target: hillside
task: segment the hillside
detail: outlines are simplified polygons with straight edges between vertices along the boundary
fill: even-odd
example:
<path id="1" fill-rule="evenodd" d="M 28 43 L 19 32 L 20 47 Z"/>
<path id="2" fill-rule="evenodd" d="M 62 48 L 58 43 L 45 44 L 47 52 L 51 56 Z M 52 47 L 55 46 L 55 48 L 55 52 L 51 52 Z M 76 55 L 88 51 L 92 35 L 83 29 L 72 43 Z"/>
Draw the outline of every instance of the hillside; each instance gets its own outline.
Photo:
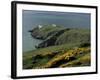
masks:
<path id="1" fill-rule="evenodd" d="M 86 66 L 90 66 L 91 63 L 90 54 L 91 56 L 90 51 L 91 53 L 90 44 L 90 31 L 89 29 L 75 28 L 68 28 L 55 25 L 43 25 L 45 26 L 38 27 L 38 26 L 34 28 L 35 29 L 28 31 L 31 32 L 32 37 L 38 39 L 43 40 L 43 41 L 35 47 L 38 49 L 31 51 L 30 51 L 23 53 L 23 69 L 41 68 L 47 68 L 64 67 L 73 67 Z"/>

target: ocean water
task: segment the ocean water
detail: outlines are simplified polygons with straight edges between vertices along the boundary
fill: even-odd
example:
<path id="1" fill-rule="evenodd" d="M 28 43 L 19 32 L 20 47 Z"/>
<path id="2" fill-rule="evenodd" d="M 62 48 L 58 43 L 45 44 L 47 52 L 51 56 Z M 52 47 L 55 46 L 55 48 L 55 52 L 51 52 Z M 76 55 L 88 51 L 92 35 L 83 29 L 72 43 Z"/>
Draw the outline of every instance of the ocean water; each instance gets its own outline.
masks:
<path id="1" fill-rule="evenodd" d="M 49 11 L 51 12 L 47 11 L 35 11 L 27 10 L 23 10 L 22 15 L 22 28 L 23 26 L 22 31 L 23 29 L 22 34 L 23 35 L 22 39 L 23 37 L 22 41 L 23 45 L 22 43 L 23 47 L 23 52 L 33 50 L 35 50 L 35 45 L 39 45 L 37 44 L 41 43 L 41 40 L 39 40 L 32 38 L 29 32 L 27 31 L 30 30 L 37 26 L 37 25 L 54 24 L 66 27 L 81 28 L 90 28 L 91 24 L 90 26 L 90 19 L 91 21 L 90 16 L 92 16 L 88 13 L 78 13 L 62 12 L 53 12 Z"/>

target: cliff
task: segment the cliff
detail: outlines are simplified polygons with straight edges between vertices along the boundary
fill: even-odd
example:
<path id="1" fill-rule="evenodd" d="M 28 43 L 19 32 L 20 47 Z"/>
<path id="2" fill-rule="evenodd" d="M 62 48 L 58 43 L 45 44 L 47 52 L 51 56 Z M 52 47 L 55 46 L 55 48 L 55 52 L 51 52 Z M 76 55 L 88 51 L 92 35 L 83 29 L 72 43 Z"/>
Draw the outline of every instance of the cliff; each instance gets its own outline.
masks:
<path id="1" fill-rule="evenodd" d="M 84 43 L 85 45 L 85 43 L 89 44 L 90 42 L 90 33 L 89 29 L 83 29 L 75 28 L 77 29 L 73 28 L 67 28 L 59 26 L 51 26 L 53 25 L 49 26 L 51 25 L 47 26 L 49 25 L 45 26 L 47 25 L 40 27 L 42 28 L 37 27 L 30 31 L 33 38 L 39 39 L 43 40 L 43 42 L 37 45 L 36 48 L 41 48 L 55 45 L 59 45 L 69 43 Z"/>

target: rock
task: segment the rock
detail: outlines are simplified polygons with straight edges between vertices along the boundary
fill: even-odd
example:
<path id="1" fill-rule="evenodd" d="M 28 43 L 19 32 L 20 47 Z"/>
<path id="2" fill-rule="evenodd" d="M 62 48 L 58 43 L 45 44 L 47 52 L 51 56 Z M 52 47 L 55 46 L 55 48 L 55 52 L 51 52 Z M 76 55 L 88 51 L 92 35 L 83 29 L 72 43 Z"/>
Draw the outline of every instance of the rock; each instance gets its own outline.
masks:
<path id="1" fill-rule="evenodd" d="M 32 33 L 34 31 L 32 30 L 27 31 Z"/>
<path id="2" fill-rule="evenodd" d="M 36 63 L 40 60 L 38 59 L 42 59 L 44 57 L 40 55 L 35 55 L 37 56 L 33 56 L 32 59 L 32 63 Z"/>
<path id="3" fill-rule="evenodd" d="M 57 54 L 63 52 L 61 51 L 54 51 L 56 52 L 52 52 L 52 54 Z"/>

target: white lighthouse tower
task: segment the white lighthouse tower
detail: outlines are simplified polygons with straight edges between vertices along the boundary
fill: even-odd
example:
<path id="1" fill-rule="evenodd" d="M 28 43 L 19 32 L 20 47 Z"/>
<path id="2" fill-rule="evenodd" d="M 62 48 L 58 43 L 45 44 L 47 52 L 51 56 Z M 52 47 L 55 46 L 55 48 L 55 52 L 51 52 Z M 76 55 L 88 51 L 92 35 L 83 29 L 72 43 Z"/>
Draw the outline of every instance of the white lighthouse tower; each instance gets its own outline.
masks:
<path id="1" fill-rule="evenodd" d="M 42 25 L 38 25 L 39 29 L 42 28 Z"/>

